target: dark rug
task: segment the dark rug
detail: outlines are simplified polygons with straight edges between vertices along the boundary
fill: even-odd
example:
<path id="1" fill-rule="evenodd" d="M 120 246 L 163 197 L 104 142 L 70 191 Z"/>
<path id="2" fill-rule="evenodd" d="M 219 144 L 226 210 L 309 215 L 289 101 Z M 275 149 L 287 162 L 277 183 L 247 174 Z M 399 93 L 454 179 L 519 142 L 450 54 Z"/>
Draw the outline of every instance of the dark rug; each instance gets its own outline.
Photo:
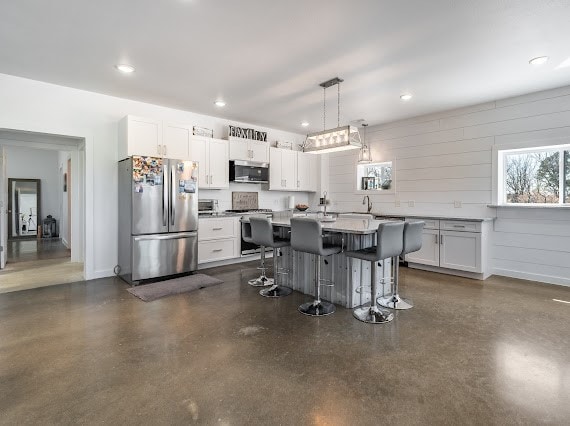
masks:
<path id="1" fill-rule="evenodd" d="M 192 275 L 154 283 L 132 287 L 126 290 L 135 296 L 146 302 L 153 301 L 165 297 L 189 292 L 215 285 L 223 283 L 223 281 L 204 274 L 196 274 Z"/>

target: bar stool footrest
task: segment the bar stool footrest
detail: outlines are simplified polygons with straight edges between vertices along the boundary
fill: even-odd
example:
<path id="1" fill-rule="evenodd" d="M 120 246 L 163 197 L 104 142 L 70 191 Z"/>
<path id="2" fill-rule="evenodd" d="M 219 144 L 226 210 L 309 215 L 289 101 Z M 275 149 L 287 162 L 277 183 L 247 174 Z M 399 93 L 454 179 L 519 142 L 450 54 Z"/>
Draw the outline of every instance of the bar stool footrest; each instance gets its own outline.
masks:
<path id="1" fill-rule="evenodd" d="M 255 287 L 263 287 L 270 286 L 274 285 L 274 280 L 273 278 L 269 278 L 265 276 L 261 276 L 259 277 L 254 279 L 248 280 L 248 284 Z"/>
<path id="2" fill-rule="evenodd" d="M 286 296 L 292 293 L 292 289 L 290 288 L 274 284 L 271 287 L 260 290 L 259 294 L 262 296 L 272 298 L 276 298 Z"/>
<path id="3" fill-rule="evenodd" d="M 383 324 L 392 321 L 394 317 L 394 314 L 387 310 L 379 308 L 375 306 L 372 307 L 368 306 L 361 306 L 353 310 L 353 316 L 357 319 L 363 322 L 374 324 Z"/>
<path id="4" fill-rule="evenodd" d="M 335 312 L 335 305 L 329 302 L 323 301 L 316 301 L 311 302 L 303 303 L 305 304 L 300 305 L 298 309 L 302 314 L 310 316 L 324 316 L 329 315 Z"/>
<path id="5" fill-rule="evenodd" d="M 391 295 L 383 297 L 377 298 L 377 302 L 380 306 L 392 309 L 399 310 L 405 310 L 413 308 L 413 302 L 409 299 L 404 299 L 399 296 L 399 294 L 394 294 L 396 295 Z"/>

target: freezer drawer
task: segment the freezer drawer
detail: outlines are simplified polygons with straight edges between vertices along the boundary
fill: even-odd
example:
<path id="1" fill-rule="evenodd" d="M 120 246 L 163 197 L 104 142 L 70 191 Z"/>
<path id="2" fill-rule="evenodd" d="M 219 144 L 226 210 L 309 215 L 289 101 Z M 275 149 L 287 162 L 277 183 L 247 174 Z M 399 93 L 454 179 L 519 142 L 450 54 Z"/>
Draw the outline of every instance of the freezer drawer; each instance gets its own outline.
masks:
<path id="1" fill-rule="evenodd" d="M 137 281 L 193 271 L 197 269 L 198 251 L 198 237 L 197 232 L 136 236 L 132 236 L 132 262 L 133 266 L 132 271 L 132 280 Z"/>

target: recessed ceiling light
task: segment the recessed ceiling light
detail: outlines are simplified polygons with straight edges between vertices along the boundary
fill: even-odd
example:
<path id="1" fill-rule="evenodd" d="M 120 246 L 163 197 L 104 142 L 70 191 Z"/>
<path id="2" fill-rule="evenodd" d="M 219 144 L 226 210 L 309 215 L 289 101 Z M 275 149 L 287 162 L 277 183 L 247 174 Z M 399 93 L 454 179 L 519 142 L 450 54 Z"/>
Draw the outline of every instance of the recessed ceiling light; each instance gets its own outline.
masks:
<path id="1" fill-rule="evenodd" d="M 309 122 L 305 121 L 301 122 L 301 124 L 303 127 L 307 127 L 309 126 Z"/>
<path id="2" fill-rule="evenodd" d="M 406 101 L 410 100 L 413 96 L 412 94 L 406 93 L 407 94 L 402 94 L 400 97 L 401 100 Z"/>
<path id="3" fill-rule="evenodd" d="M 118 70 L 123 73 L 129 74 L 134 72 L 135 70 L 136 69 L 132 66 L 125 64 L 119 64 L 115 66 L 117 70 Z"/>
<path id="4" fill-rule="evenodd" d="M 535 66 L 539 66 L 547 62 L 549 58 L 547 57 L 549 56 L 540 56 L 542 57 L 537 57 L 530 60 L 529 63 L 530 64 Z"/>
<path id="5" fill-rule="evenodd" d="M 217 100 L 214 102 L 216 106 L 220 107 L 224 107 L 226 104 L 226 102 L 222 100 Z"/>

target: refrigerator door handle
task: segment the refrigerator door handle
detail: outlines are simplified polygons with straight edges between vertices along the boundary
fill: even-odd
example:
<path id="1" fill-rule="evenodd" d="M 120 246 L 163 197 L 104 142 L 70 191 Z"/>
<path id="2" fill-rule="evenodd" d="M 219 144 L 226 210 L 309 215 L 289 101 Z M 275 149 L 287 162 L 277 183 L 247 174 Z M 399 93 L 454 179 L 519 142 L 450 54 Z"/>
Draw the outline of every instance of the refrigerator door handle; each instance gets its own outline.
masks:
<path id="1" fill-rule="evenodd" d="M 185 238 L 193 237 L 197 236 L 197 232 L 189 232 L 185 233 L 173 233 L 157 235 L 150 235 L 138 236 L 134 237 L 134 241 L 138 241 L 161 240 L 167 240 Z"/>
<path id="2" fill-rule="evenodd" d="M 170 201 L 171 209 L 171 225 L 174 226 L 175 222 L 175 201 L 176 197 L 175 186 L 175 173 L 174 166 L 171 166 L 171 203 Z"/>
<path id="3" fill-rule="evenodd" d="M 167 222 L 168 220 L 167 215 L 168 205 L 168 187 L 165 177 L 166 179 L 166 172 L 167 174 L 166 166 L 163 165 L 162 169 L 163 177 L 162 175 L 163 183 L 162 205 L 163 226 L 167 227 Z"/>

